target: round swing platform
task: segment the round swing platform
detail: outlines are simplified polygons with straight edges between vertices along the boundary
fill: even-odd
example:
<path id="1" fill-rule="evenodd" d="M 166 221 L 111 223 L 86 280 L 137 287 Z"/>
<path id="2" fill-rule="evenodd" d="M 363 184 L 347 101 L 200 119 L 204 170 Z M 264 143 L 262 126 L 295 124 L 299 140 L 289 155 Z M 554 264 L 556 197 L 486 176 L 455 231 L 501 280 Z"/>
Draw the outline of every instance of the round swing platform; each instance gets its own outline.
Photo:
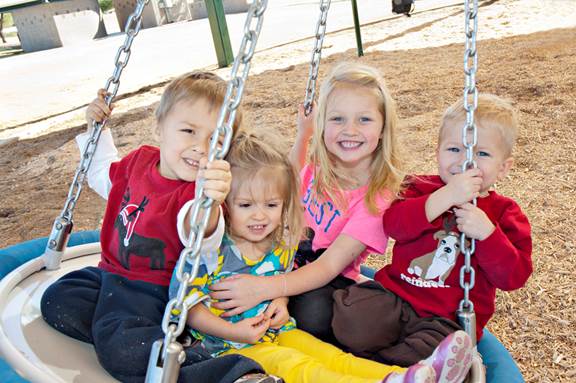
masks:
<path id="1" fill-rule="evenodd" d="M 68 337 L 56 331 L 45 323 L 40 312 L 40 299 L 45 289 L 56 280 L 68 272 L 88 266 L 95 266 L 99 260 L 100 247 L 98 231 L 72 233 L 60 269 L 52 271 L 45 270 L 41 256 L 45 250 L 47 238 L 36 239 L 0 250 L 0 382 L 5 383 L 46 382 L 96 382 L 101 383 L 116 382 L 113 378 L 102 369 L 91 346 Z M 520 383 L 524 381 L 518 368 L 508 351 L 491 333 L 486 330 L 478 347 L 487 368 L 486 381 L 490 383 Z M 368 276 L 374 270 L 364 269 Z"/>
<path id="2" fill-rule="evenodd" d="M 99 232 L 83 232 L 71 237 L 71 247 L 66 250 L 60 269 L 52 271 L 45 270 L 43 260 L 40 256 L 44 251 L 47 238 L 26 242 L 0 251 L 0 332 L 0 352 L 4 360 L 0 364 L 0 382 L 6 383 L 11 382 L 117 382 L 101 368 L 91 345 L 64 336 L 46 324 L 42 318 L 40 310 L 40 300 L 45 289 L 56 280 L 68 272 L 88 266 L 95 266 L 100 258 Z"/>

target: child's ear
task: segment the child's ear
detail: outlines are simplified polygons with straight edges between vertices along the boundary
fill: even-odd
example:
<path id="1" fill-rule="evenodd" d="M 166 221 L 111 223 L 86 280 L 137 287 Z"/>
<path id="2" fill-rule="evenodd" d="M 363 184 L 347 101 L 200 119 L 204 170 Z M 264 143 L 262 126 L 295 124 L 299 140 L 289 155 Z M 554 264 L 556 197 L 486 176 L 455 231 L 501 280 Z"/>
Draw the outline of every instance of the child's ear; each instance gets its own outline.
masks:
<path id="1" fill-rule="evenodd" d="M 513 157 L 507 157 L 509 158 L 505 159 L 501 165 L 501 168 L 498 175 L 498 181 L 499 181 L 503 179 L 507 176 L 513 165 L 514 161 Z"/>
<path id="2" fill-rule="evenodd" d="M 162 129 L 159 123 L 157 123 L 153 130 L 153 137 L 155 141 L 160 142 L 161 140 L 161 131 Z"/>

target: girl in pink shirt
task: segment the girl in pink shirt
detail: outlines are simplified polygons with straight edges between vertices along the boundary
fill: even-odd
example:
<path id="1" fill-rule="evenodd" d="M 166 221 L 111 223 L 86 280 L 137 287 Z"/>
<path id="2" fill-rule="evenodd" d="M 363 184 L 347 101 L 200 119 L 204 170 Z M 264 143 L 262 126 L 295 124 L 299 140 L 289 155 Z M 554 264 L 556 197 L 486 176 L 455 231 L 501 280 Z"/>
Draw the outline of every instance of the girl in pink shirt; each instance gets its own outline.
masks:
<path id="1" fill-rule="evenodd" d="M 218 303 L 218 308 L 231 309 L 228 315 L 234 315 L 252 307 L 262 301 L 281 296 L 292 296 L 289 310 L 301 328 L 324 340 L 335 343 L 331 329 L 333 291 L 362 280 L 359 267 L 370 253 L 384 253 L 388 239 L 383 230 L 382 218 L 385 210 L 399 191 L 403 176 L 399 168 L 399 156 L 396 142 L 397 118 L 395 104 L 379 72 L 374 68 L 357 63 L 342 63 L 335 67 L 321 86 L 318 104 L 310 115 L 306 116 L 301 105 L 299 112 L 297 137 L 290 154 L 291 161 L 301 176 L 301 195 L 306 222 L 312 232 L 311 241 L 302 243 L 296 261 L 301 266 L 290 274 L 271 277 L 254 277 L 243 275 L 228 279 L 213 286 L 212 298 L 227 301 Z M 312 139 L 309 161 L 307 156 L 310 138 Z"/>

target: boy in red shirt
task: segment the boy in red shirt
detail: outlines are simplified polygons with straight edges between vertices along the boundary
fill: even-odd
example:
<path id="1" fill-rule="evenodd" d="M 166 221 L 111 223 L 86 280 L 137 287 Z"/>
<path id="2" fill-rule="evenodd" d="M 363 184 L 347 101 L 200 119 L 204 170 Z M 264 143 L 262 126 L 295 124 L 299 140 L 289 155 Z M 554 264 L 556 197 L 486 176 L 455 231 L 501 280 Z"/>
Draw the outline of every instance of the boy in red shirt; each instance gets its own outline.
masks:
<path id="1" fill-rule="evenodd" d="M 456 312 L 464 295 L 458 279 L 465 257 L 460 255 L 460 232 L 476 240 L 475 252 L 470 260 L 475 272 L 475 285 L 469 294 L 476 313 L 476 336 L 480 340 L 483 328 L 494 313 L 496 289 L 509 291 L 522 287 L 532 272 L 531 250 L 532 246 L 529 221 L 516 202 L 495 192 L 492 188 L 495 183 L 504 179 L 513 164 L 512 151 L 517 132 L 517 118 L 512 106 L 504 100 L 493 95 L 481 94 L 475 116 L 478 138 L 474 153 L 477 168 L 461 172 L 461 167 L 466 157 L 461 132 L 466 120 L 466 113 L 461 100 L 447 109 L 442 120 L 437 151 L 438 175 L 410 177 L 401 199 L 397 200 L 386 212 L 384 218 L 384 231 L 395 240 L 392 262 L 377 272 L 374 279 L 381 284 L 369 282 L 336 292 L 333 325 L 336 338 L 352 352 L 375 360 L 407 366 L 415 361 L 427 357 L 443 338 L 461 327 L 456 323 Z M 471 202 L 477 197 L 477 207 Z"/>
<path id="2" fill-rule="evenodd" d="M 80 341 L 92 343 L 100 363 L 113 377 L 124 382 L 144 382 L 151 348 L 154 341 L 165 338 L 160 325 L 168 299 L 168 285 L 182 249 L 179 233 L 188 233 L 186 216 L 195 197 L 195 181 L 200 174 L 204 179 L 204 193 L 218 205 L 224 200 L 230 188 L 231 176 L 228 161 L 217 160 L 205 165 L 211 136 L 217 124 L 218 113 L 226 92 L 226 83 L 216 75 L 206 72 L 194 72 L 178 77 L 166 87 L 156 112 L 157 125 L 154 132 L 160 147 L 143 145 L 120 160 L 109 129 L 103 130 L 88 176 L 89 186 L 107 200 L 101 233 L 101 259 L 98 267 L 89 267 L 69 273 L 50 286 L 42 296 L 41 307 L 44 320 L 57 330 Z M 236 355 L 213 358 L 198 345 L 185 348 L 186 358 L 180 371 L 179 382 L 196 381 L 210 383 L 231 382 L 249 372 L 262 372 L 260 366 L 250 359 Z M 86 114 L 90 130 L 93 120 L 101 122 L 111 114 L 104 100 L 105 90 L 100 90 L 97 98 L 89 106 Z M 84 147 L 91 134 L 85 133 L 77 137 L 79 148 Z M 239 114 L 233 126 L 234 133 L 238 131 L 241 119 Z M 219 209 L 215 208 L 211 219 L 218 219 Z"/>

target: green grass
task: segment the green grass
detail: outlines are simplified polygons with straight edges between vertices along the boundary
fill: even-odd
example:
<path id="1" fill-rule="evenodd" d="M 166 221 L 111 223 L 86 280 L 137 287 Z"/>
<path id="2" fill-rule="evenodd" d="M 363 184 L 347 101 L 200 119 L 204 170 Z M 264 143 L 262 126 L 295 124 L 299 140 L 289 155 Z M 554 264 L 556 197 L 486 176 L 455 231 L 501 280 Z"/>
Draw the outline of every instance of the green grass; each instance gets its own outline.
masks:
<path id="1" fill-rule="evenodd" d="M 112 0 L 98 0 L 100 7 L 101 8 L 103 12 L 105 12 L 113 8 L 113 5 Z"/>
<path id="2" fill-rule="evenodd" d="M 2 14 L 3 20 L 3 28 L 5 28 L 13 26 L 13 21 L 11 13 L 4 13 Z"/>

